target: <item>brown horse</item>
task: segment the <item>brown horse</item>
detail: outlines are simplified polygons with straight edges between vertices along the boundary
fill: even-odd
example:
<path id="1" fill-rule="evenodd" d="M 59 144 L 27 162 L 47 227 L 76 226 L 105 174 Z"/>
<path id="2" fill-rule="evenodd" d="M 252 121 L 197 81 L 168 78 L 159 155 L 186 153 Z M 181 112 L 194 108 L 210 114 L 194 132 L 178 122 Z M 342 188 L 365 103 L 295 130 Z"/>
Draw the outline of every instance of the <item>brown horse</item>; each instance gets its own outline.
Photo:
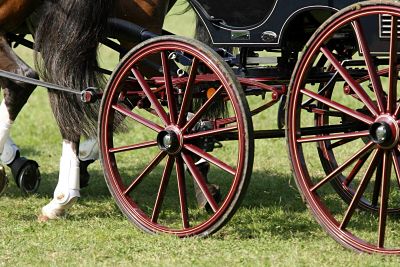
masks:
<path id="1" fill-rule="evenodd" d="M 98 0 L 94 1 L 80 0 L 2 0 L 0 4 L 0 69 L 33 78 L 37 78 L 38 74 L 20 59 L 13 51 L 6 37 L 8 33 L 30 33 L 34 36 L 36 45 L 35 49 L 41 53 L 37 59 L 37 66 L 42 78 L 50 82 L 67 87 L 81 90 L 91 86 L 101 88 L 104 84 L 104 79 L 95 71 L 97 66 L 96 51 L 97 45 L 105 36 L 107 25 L 107 18 L 115 17 L 130 21 L 142 26 L 155 33 L 161 33 L 164 17 L 177 0 Z M 97 105 L 83 105 L 76 95 L 72 94 L 49 91 L 51 105 L 63 139 L 63 146 L 60 164 L 59 180 L 52 201 L 42 209 L 43 218 L 57 218 L 80 196 L 79 191 L 80 162 L 78 158 L 80 136 L 92 136 L 96 135 Z M 2 78 L 0 84 L 4 91 L 4 99 L 0 106 L 0 149 L 2 162 L 12 167 L 19 157 L 18 148 L 12 141 L 9 135 L 10 128 L 36 86 L 12 81 Z M 120 38 L 120 43 L 128 49 L 136 43 L 131 40 Z M 22 164 L 17 164 L 15 168 L 20 168 Z"/>

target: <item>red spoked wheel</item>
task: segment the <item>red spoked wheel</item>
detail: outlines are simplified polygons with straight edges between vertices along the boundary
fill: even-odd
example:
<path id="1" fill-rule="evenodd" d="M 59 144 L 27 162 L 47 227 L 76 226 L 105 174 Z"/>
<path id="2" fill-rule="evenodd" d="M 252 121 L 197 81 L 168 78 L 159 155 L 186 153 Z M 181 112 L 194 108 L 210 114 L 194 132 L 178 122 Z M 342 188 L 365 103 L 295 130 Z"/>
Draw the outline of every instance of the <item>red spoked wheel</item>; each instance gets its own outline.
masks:
<path id="1" fill-rule="evenodd" d="M 400 149 L 399 142 L 400 130 L 399 123 L 400 107 L 397 95 L 398 79 L 398 21 L 400 14 L 400 6 L 391 2 L 362 2 L 345 9 L 335 15 L 323 24 L 310 40 L 297 65 L 291 82 L 287 106 L 287 137 L 290 159 L 298 187 L 313 214 L 321 225 L 340 243 L 350 248 L 361 251 L 394 254 L 400 254 L 400 238 L 398 214 L 400 203 Z M 384 48 L 385 53 L 372 53 L 368 33 L 379 20 L 388 26 L 387 39 L 382 43 L 388 45 Z M 330 182 L 334 183 L 339 194 L 332 188 Z M 326 67 L 319 64 L 326 61 Z M 359 49 L 363 53 L 356 53 Z"/>
<path id="2" fill-rule="evenodd" d="M 244 94 L 232 71 L 215 52 L 199 42 L 185 38 L 169 36 L 155 38 L 145 42 L 134 48 L 122 61 L 113 74 L 104 93 L 99 120 L 99 140 L 102 162 L 108 187 L 123 213 L 138 227 L 148 232 L 173 234 L 181 237 L 198 235 L 203 236 L 213 233 L 225 224 L 235 212 L 244 194 L 250 178 L 254 151 L 252 124 L 249 115 L 249 110 Z M 123 116 L 123 131 L 114 126 L 119 123 Z"/>

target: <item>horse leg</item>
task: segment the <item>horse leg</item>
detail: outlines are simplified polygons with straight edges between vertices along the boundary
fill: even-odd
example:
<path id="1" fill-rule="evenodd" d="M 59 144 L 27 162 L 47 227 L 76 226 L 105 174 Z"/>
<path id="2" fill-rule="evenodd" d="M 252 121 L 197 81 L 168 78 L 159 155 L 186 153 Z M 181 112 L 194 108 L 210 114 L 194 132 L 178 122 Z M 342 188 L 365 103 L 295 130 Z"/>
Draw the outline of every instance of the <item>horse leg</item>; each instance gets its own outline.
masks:
<path id="1" fill-rule="evenodd" d="M 28 193 L 36 191 L 40 181 L 40 174 L 38 170 L 38 164 L 35 162 L 19 156 L 19 150 L 10 137 L 10 128 L 36 86 L 15 82 L 5 79 L 0 79 L 0 84 L 4 91 L 4 98 L 0 105 L 0 150 L 1 154 L 0 159 L 2 163 L 8 165 L 11 169 L 17 184 L 21 189 L 23 193 Z M 32 69 L 17 56 L 11 48 L 3 35 L 0 35 L 0 69 L 4 70 L 32 78 L 37 78 L 36 72 Z"/>
<path id="2" fill-rule="evenodd" d="M 80 196 L 80 187 L 79 183 L 80 173 L 78 154 L 79 146 L 79 141 L 71 141 L 64 139 L 62 147 L 62 155 L 60 161 L 59 177 L 57 185 L 55 189 L 53 199 L 47 205 L 42 208 L 42 216 L 39 217 L 40 220 L 56 219 L 65 214 L 65 211 L 73 205 Z"/>
<path id="3" fill-rule="evenodd" d="M 86 187 L 88 186 L 90 175 L 87 169 L 89 165 L 96 161 L 99 157 L 99 150 L 98 143 L 96 138 L 89 138 L 82 142 L 79 147 L 80 172 L 80 186 L 81 188 Z"/>
<path id="4" fill-rule="evenodd" d="M 166 14 L 172 7 L 175 4 L 176 0 L 169 1 L 159 0 L 154 1 L 152 5 L 148 5 L 148 3 L 129 0 L 117 0 L 114 9 L 114 16 L 137 23 L 137 24 L 145 27 L 154 33 L 161 34 L 164 18 Z M 99 158 L 99 150 L 97 140 L 93 137 L 82 142 L 79 148 L 80 170 L 80 188 L 87 187 L 90 175 L 87 169 L 89 165 Z M 119 39 L 121 46 L 128 50 L 135 46 L 137 42 L 128 41 L 130 40 Z M 145 66 L 141 66 L 142 71 L 146 73 L 151 73 L 155 71 L 153 69 L 149 69 Z M 152 61 L 161 63 L 158 57 L 155 57 Z M 139 9 L 142 12 L 138 12 Z"/>

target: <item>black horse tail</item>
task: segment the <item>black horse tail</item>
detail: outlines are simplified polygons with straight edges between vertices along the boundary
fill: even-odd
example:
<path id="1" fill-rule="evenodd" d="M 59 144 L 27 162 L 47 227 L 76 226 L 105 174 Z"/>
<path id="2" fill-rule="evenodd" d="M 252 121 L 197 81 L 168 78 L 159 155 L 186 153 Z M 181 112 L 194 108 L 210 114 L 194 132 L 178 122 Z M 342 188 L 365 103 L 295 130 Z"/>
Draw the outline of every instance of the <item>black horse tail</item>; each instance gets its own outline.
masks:
<path id="1" fill-rule="evenodd" d="M 97 55 L 97 48 L 99 43 L 105 36 L 109 14 L 113 4 L 113 0 L 47 0 L 35 34 L 36 51 L 40 52 L 36 57 L 36 67 L 43 79 L 50 82 L 80 91 L 89 87 L 103 88 L 105 84 L 105 78 L 95 70 L 98 68 Z M 79 141 L 79 135 L 95 137 L 96 133 L 99 104 L 84 104 L 78 95 L 56 91 L 49 91 L 51 106 L 63 138 L 73 141 Z"/>
<path id="2" fill-rule="evenodd" d="M 205 25 L 198 16 L 197 14 L 195 17 L 195 34 L 194 38 L 210 46 L 212 46 L 212 41 L 209 33 Z"/>

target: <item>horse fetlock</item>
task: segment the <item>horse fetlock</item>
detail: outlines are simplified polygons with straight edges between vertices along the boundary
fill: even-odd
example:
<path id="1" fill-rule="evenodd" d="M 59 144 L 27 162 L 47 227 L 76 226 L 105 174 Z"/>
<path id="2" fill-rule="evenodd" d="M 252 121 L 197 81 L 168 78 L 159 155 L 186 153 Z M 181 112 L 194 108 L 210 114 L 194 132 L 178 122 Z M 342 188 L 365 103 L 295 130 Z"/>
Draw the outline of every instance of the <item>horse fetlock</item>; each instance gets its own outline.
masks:
<path id="1" fill-rule="evenodd" d="M 93 138 L 91 138 L 86 140 L 79 145 L 79 149 L 80 171 L 80 187 L 82 188 L 87 187 L 89 183 L 90 175 L 87 169 L 89 165 L 99 158 L 99 149 L 97 139 Z"/>
<path id="2" fill-rule="evenodd" d="M 58 183 L 56 188 L 54 192 L 54 197 L 53 201 L 60 205 L 67 205 L 71 200 L 75 198 L 80 197 L 80 191 L 79 193 L 80 187 L 79 181 L 80 175 L 80 166 L 79 168 L 80 163 L 78 158 L 74 154 L 70 153 L 64 153 L 60 161 L 60 170 Z"/>
<path id="3" fill-rule="evenodd" d="M 56 189 L 54 193 L 54 197 L 52 201 L 50 202 L 53 202 L 60 206 L 60 207 L 64 207 L 64 209 L 70 207 L 71 201 L 75 200 L 80 197 L 80 193 L 79 190 L 73 189 L 63 189 L 65 190 Z"/>
<path id="4" fill-rule="evenodd" d="M 94 162 L 94 160 L 88 160 L 82 161 L 81 159 L 80 164 L 80 188 L 83 188 L 88 186 L 89 185 L 90 175 L 88 171 L 88 166 Z"/>
<path id="5" fill-rule="evenodd" d="M 5 142 L 3 148 L 3 150 L 1 154 L 0 159 L 3 164 L 8 165 L 12 163 L 15 159 L 16 158 L 19 151 L 18 147 L 17 146 L 10 137 L 8 137 Z"/>
<path id="6" fill-rule="evenodd" d="M 98 159 L 99 157 L 99 150 L 98 143 L 96 138 L 90 138 L 92 139 L 88 139 L 81 143 L 79 147 L 79 159 L 82 161 L 93 161 Z"/>

